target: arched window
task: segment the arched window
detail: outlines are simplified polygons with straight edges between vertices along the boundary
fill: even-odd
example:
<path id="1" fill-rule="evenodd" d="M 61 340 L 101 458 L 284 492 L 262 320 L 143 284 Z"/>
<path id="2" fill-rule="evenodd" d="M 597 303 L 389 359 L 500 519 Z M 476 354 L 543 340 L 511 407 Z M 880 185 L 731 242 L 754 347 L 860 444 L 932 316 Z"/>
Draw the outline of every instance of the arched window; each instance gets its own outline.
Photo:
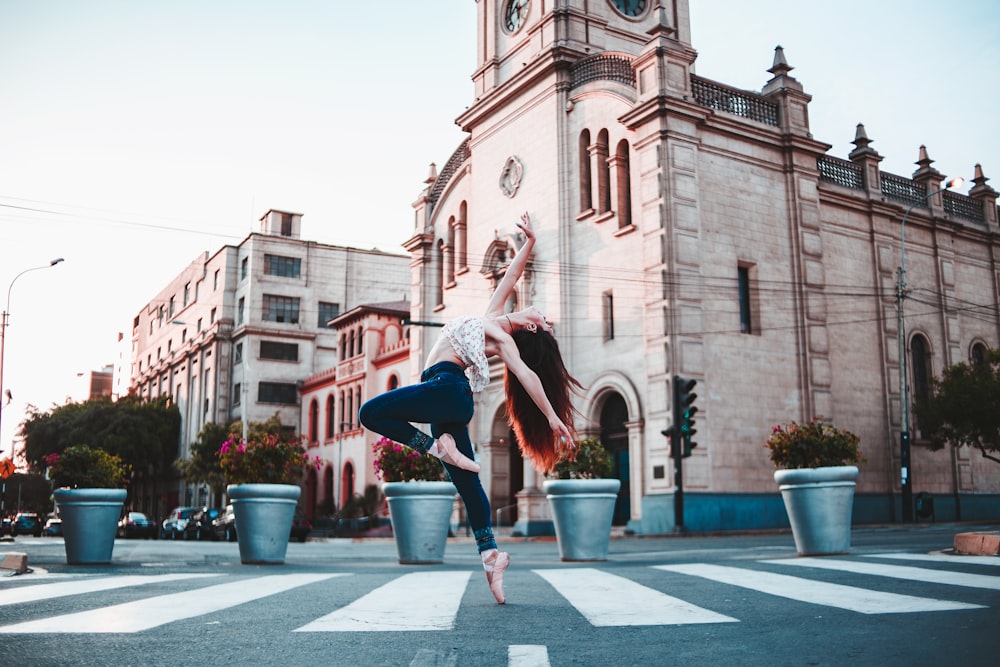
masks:
<path id="1" fill-rule="evenodd" d="M 387 389 L 389 391 L 393 390 L 399 387 L 399 378 L 394 374 L 390 376 Z"/>
<path id="2" fill-rule="evenodd" d="M 335 434 L 335 423 L 336 419 L 335 406 L 335 400 L 333 394 L 329 394 L 326 401 L 326 430 L 325 437 L 328 439 L 333 438 Z"/>
<path id="3" fill-rule="evenodd" d="M 463 201 L 460 205 L 459 210 L 459 217 L 455 224 L 455 262 L 457 267 L 457 271 L 463 271 L 468 268 L 467 251 L 467 221 L 468 207 L 467 202 Z"/>
<path id="4" fill-rule="evenodd" d="M 444 274 L 445 252 L 445 245 L 443 240 L 439 240 L 437 245 L 436 270 L 435 301 L 435 306 L 439 306 L 443 305 L 443 296 L 445 273 Z"/>
<path id="5" fill-rule="evenodd" d="M 360 419 L 358 416 L 358 412 L 360 409 L 362 403 L 361 400 L 361 388 L 359 384 L 355 391 L 355 401 L 356 409 L 351 413 L 351 417 L 352 423 L 356 424 L 360 426 Z M 355 421 L 356 417 L 358 419 Z"/>
<path id="6" fill-rule="evenodd" d="M 342 361 L 346 359 L 347 349 L 347 339 L 346 334 L 341 334 L 340 339 L 340 360 Z"/>
<path id="7" fill-rule="evenodd" d="M 310 445 L 314 444 L 318 442 L 318 430 L 319 410 L 318 401 L 314 399 L 310 402 L 309 411 L 309 417 L 308 434 Z"/>
<path id="8" fill-rule="evenodd" d="M 352 462 L 348 461 L 344 465 L 341 475 L 341 483 L 340 506 L 342 507 L 354 496 L 354 467 Z"/>
<path id="9" fill-rule="evenodd" d="M 911 395 L 913 403 L 930 398 L 932 372 L 930 346 L 925 336 L 917 334 L 912 337 L 910 346 L 911 352 L 911 364 L 912 386 Z"/>
<path id="10" fill-rule="evenodd" d="M 614 161 L 615 165 L 618 223 L 620 228 L 632 225 L 631 214 L 631 199 L 629 153 L 629 146 L 627 140 L 623 140 L 618 143 Z"/>
<path id="11" fill-rule="evenodd" d="M 338 428 L 338 433 L 343 434 L 344 430 L 346 409 L 345 394 L 341 390 L 339 398 L 339 407 L 340 405 Z"/>
<path id="12" fill-rule="evenodd" d="M 595 149 L 597 180 L 597 210 L 598 214 L 609 212 L 611 208 L 610 175 L 608 130 L 602 129 L 599 133 Z"/>
<path id="13" fill-rule="evenodd" d="M 585 213 L 593 208 L 592 195 L 592 184 L 591 167 L 590 144 L 591 139 L 589 130 L 585 129 L 581 132 L 579 139 L 578 146 L 579 185 L 580 189 L 580 214 Z"/>
<path id="14" fill-rule="evenodd" d="M 352 391 L 348 390 L 347 393 L 347 405 L 346 422 L 347 430 L 353 430 L 354 425 L 354 421 L 353 421 L 355 413 L 354 402 L 354 395 Z"/>
<path id="15" fill-rule="evenodd" d="M 445 282 L 446 286 L 454 285 L 455 279 L 455 245 L 456 223 L 455 217 L 453 216 L 448 220 L 447 241 L 444 247 L 445 275 Z"/>
<path id="16" fill-rule="evenodd" d="M 987 352 L 987 346 L 981 342 L 975 342 L 970 349 L 970 363 L 976 366 L 980 366 L 986 364 Z"/>
<path id="17" fill-rule="evenodd" d="M 355 356 L 355 331 L 352 329 L 349 333 L 349 339 L 348 356 L 349 358 Z"/>
<path id="18" fill-rule="evenodd" d="M 356 351 L 357 355 L 362 355 L 364 350 L 363 349 L 364 332 L 363 327 L 359 326 L 357 330 L 357 347 Z"/>

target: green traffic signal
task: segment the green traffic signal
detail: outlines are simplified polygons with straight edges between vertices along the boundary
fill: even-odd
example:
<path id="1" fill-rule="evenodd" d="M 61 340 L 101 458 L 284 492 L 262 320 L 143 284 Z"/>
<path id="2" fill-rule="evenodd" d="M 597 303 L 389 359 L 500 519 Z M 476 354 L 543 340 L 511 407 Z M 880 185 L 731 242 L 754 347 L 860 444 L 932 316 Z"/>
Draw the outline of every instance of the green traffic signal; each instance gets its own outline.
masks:
<path id="1" fill-rule="evenodd" d="M 698 396 L 693 390 L 697 384 L 697 380 L 674 375 L 674 412 L 678 435 L 683 444 L 683 457 L 688 457 L 697 445 L 692 439 L 697 432 L 695 428 L 695 417 L 699 409 L 694 404 Z"/>

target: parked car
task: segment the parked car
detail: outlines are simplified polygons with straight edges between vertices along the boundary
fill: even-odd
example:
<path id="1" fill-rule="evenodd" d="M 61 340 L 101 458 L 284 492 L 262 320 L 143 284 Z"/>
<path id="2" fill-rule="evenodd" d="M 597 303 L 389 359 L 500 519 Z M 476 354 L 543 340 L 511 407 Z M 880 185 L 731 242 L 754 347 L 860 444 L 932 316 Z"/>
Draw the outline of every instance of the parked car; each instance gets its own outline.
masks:
<path id="1" fill-rule="evenodd" d="M 312 530 L 312 524 L 304 515 L 296 514 L 293 519 L 289 540 L 294 539 L 300 542 L 305 542 L 309 532 Z"/>
<path id="2" fill-rule="evenodd" d="M 235 517 L 232 504 L 226 506 L 226 507 L 212 523 L 214 534 L 214 539 L 232 542 L 237 540 L 237 536 L 235 522 Z"/>
<path id="3" fill-rule="evenodd" d="M 193 513 L 186 525 L 184 533 L 184 539 L 189 540 L 209 540 L 216 539 L 215 534 L 215 529 L 213 523 L 223 512 L 217 508 L 202 508 Z"/>
<path id="4" fill-rule="evenodd" d="M 12 519 L 5 517 L 0 520 L 0 536 L 8 535 L 12 535 Z"/>
<path id="5" fill-rule="evenodd" d="M 188 521 L 199 509 L 195 507 L 176 507 L 171 511 L 166 519 L 162 523 L 160 530 L 160 539 L 170 539 L 174 540 L 183 538 Z"/>
<path id="6" fill-rule="evenodd" d="M 147 517 L 144 513 L 131 511 L 126 513 L 120 520 L 118 524 L 118 537 L 127 538 L 150 538 L 155 539 L 158 534 L 156 523 L 151 519 Z"/>
<path id="7" fill-rule="evenodd" d="M 63 536 L 62 522 L 59 517 L 51 513 L 44 525 L 42 532 L 43 536 L 50 536 L 54 537 Z"/>
<path id="8" fill-rule="evenodd" d="M 41 537 L 43 526 L 43 522 L 37 513 L 20 513 L 15 516 L 12 526 L 12 534 L 16 536 L 29 534 L 35 537 Z"/>

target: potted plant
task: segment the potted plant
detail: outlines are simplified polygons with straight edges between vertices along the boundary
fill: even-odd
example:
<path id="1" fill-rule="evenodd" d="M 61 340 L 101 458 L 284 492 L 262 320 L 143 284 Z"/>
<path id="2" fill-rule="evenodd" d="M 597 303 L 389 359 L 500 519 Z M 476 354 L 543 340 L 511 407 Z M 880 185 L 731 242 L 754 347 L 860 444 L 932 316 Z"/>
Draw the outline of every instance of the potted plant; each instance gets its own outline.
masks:
<path id="1" fill-rule="evenodd" d="M 307 465 L 320 463 L 318 457 L 309 457 L 298 442 L 283 439 L 276 433 L 252 436 L 246 442 L 234 434 L 219 447 L 219 463 L 228 483 L 227 492 L 233 507 L 237 538 L 242 564 L 283 564 L 285 557 L 295 510 L 302 489 L 295 483 L 301 478 Z"/>
<path id="2" fill-rule="evenodd" d="M 556 466 L 554 472 L 557 478 L 542 482 L 552 512 L 561 559 L 565 561 L 595 561 L 607 559 L 614 509 L 621 482 L 611 478 L 613 464 L 609 454 L 597 438 L 587 438 L 578 443 L 573 456 L 562 460 Z"/>
<path id="3" fill-rule="evenodd" d="M 83 445 L 76 445 L 44 457 L 46 472 L 55 489 L 53 494 L 62 523 L 66 556 L 68 564 L 86 564 L 107 563 L 111 561 L 118 522 L 126 496 L 126 485 L 132 469 L 118 457 L 103 450 Z"/>
<path id="4" fill-rule="evenodd" d="M 779 486 L 792 529 L 798 555 L 817 555 L 849 552 L 854 492 L 859 471 L 857 464 L 864 462 L 859 447 L 859 438 L 855 434 L 819 420 L 813 420 L 806 424 L 775 425 L 765 445 L 772 461 L 779 469 L 773 475 Z"/>
<path id="5" fill-rule="evenodd" d="M 426 564 L 442 562 L 457 490 L 450 481 L 445 481 L 445 471 L 440 461 L 431 455 L 418 452 L 382 436 L 372 447 L 374 456 L 373 465 L 376 476 L 383 480 L 382 489 L 387 501 L 399 562 L 403 564 Z"/>

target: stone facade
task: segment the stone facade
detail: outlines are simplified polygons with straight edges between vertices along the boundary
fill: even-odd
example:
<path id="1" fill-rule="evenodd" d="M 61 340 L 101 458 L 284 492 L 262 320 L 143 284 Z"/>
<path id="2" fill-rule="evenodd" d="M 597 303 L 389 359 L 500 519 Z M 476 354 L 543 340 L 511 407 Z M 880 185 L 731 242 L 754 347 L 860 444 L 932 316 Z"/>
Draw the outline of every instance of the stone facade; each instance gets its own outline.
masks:
<path id="1" fill-rule="evenodd" d="M 304 379 L 320 371 L 337 366 L 341 342 L 329 321 L 362 303 L 399 298 L 409 290 L 406 256 L 323 244 L 301 239 L 301 215 L 271 210 L 260 220 L 260 229 L 235 246 L 225 246 L 213 254 L 200 255 L 137 313 L 133 323 L 129 390 L 147 398 L 172 395 L 182 413 L 182 434 L 177 457 L 184 458 L 206 422 L 226 424 L 236 420 L 265 421 L 276 414 L 290 434 L 299 434 L 303 410 L 298 388 Z M 190 487 L 180 482 L 166 504 L 199 504 L 220 502 L 207 497 L 207 489 Z"/>
<path id="2" fill-rule="evenodd" d="M 896 291 L 902 218 L 906 215 L 906 332 L 912 391 L 926 391 L 925 373 L 971 357 L 975 349 L 1000 345 L 997 198 L 978 165 L 970 196 L 939 192 L 945 181 L 921 147 L 917 171 L 909 178 L 879 172 L 880 158 L 860 125 L 850 159 L 835 158 L 809 131 L 810 96 L 793 76 L 780 46 L 761 93 L 739 90 L 697 76 L 685 0 L 627 18 L 606 2 L 530 3 L 522 26 L 509 32 L 501 22 L 504 1 L 478 2 L 480 39 L 474 77 L 476 101 L 457 120 L 470 135 L 416 202 L 416 225 L 410 241 L 413 318 L 438 322 L 483 309 L 516 241 L 514 221 L 527 209 L 537 224 L 539 241 L 512 308 L 535 304 L 552 320 L 569 368 L 588 388 L 579 401 L 581 433 L 597 435 L 613 450 L 623 488 L 615 520 L 640 533 L 666 532 L 675 528 L 673 459 L 662 431 L 672 424 L 670 387 L 675 374 L 698 380 L 698 447 L 683 462 L 686 527 L 705 530 L 766 527 L 786 522 L 764 445 L 773 424 L 822 418 L 860 435 L 866 461 L 859 479 L 856 521 L 887 521 L 899 519 L 901 410 Z M 1000 489 L 1000 468 L 970 450 L 930 452 L 915 429 L 913 449 L 913 489 L 940 495 L 937 514 L 971 518 L 988 515 Z M 491 489 L 516 452 L 504 422 L 500 368 L 480 396 L 471 430 Z M 415 381 L 436 330 L 423 328 L 412 331 L 410 381 Z M 539 477 L 525 468 L 523 495 L 538 493 Z"/>

